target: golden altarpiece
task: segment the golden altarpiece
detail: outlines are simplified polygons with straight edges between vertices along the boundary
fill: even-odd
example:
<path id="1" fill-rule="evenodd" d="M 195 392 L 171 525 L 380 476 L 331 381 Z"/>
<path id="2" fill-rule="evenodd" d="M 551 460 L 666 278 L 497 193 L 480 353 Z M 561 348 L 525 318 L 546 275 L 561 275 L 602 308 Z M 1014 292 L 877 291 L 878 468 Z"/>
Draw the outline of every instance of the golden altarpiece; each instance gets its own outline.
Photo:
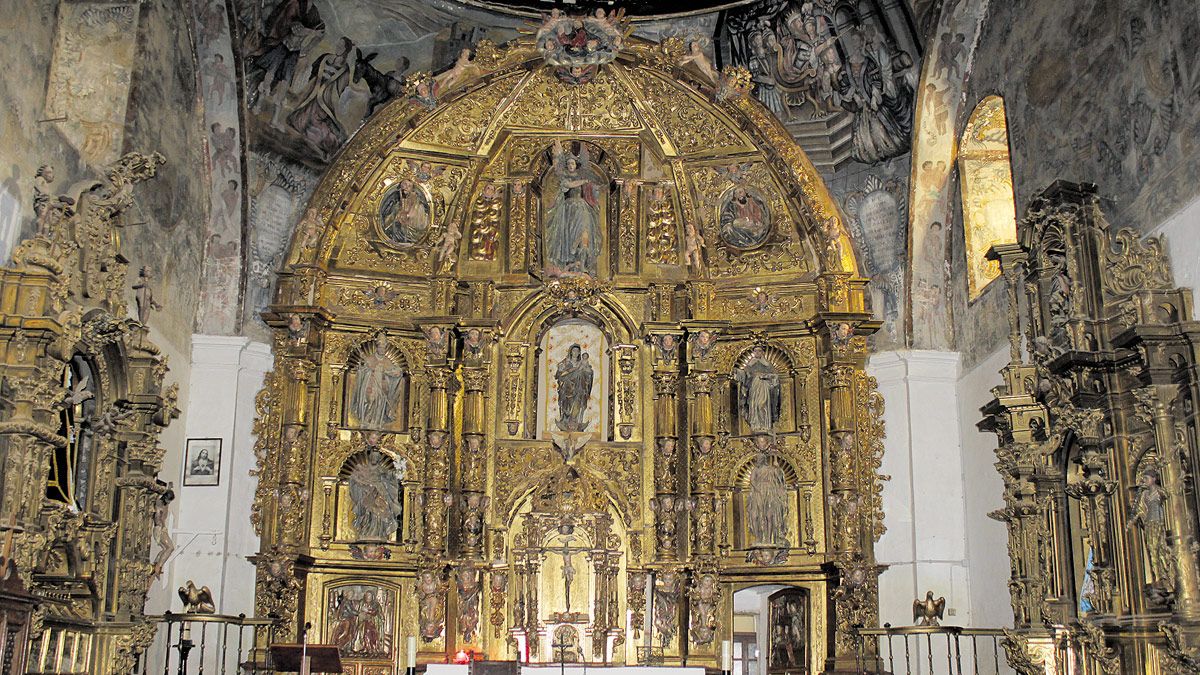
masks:
<path id="1" fill-rule="evenodd" d="M 721 642 L 731 636 L 733 591 L 762 583 L 790 584 L 804 591 L 808 660 L 795 671 L 816 673 L 854 664 L 856 628 L 877 622 L 875 542 L 880 534 L 881 399 L 863 368 L 873 322 L 847 234 L 820 177 L 780 124 L 746 94 L 746 71 L 717 72 L 675 38 L 658 45 L 624 38 L 608 57 L 573 66 L 524 40 L 501 47 L 485 42 L 448 73 L 410 77 L 411 96 L 374 117 L 344 149 L 318 188 L 293 241 L 267 321 L 275 330 L 276 363 L 257 404 L 258 489 L 253 518 L 263 544 L 257 562 L 257 612 L 278 617 L 282 637 L 311 622 L 310 639 L 339 645 L 351 673 L 396 673 L 405 661 L 407 639 L 416 636 L 421 664 L 463 651 L 484 659 L 718 666 Z"/>
<path id="2" fill-rule="evenodd" d="M 1161 239 L 1140 240 L 1133 230 L 1111 228 L 1101 212 L 1095 186 L 1059 182 L 1034 198 L 1018 232 L 1019 243 L 993 247 L 991 256 L 999 261 L 1009 289 L 1011 361 L 980 426 L 998 433 L 997 466 L 1005 480 L 1005 507 L 991 515 L 1007 523 L 1012 574 L 1009 584 L 1016 625 L 1006 644 L 1010 663 L 1021 672 L 1188 673 L 1200 671 L 1200 566 L 1196 542 L 1198 505 L 1194 478 L 1200 463 L 1195 407 L 1200 326 L 1192 320 L 1192 291 L 1174 287 Z"/>
<path id="3" fill-rule="evenodd" d="M 164 453 L 157 435 L 176 415 L 177 386 L 163 387 L 167 359 L 147 337 L 146 314 L 157 306 L 150 285 L 152 271 L 141 269 L 131 290 L 129 264 L 120 251 L 120 229 L 134 200 L 134 186 L 153 177 L 164 158 L 129 153 L 107 169 L 105 179 L 78 185 L 65 196 L 51 196 L 52 169 L 44 166 L 35 189 L 36 234 L 16 247 L 10 265 L 0 269 L 0 521 L 4 542 L 0 588 L 0 649 L 5 673 L 129 673 L 154 638 L 155 626 L 142 616 L 147 591 L 172 547 L 165 531 L 165 508 L 173 497 L 172 487 L 156 479 Z M 137 318 L 130 318 L 127 293 L 137 298 Z M 152 562 L 152 540 L 157 541 L 159 556 Z"/>

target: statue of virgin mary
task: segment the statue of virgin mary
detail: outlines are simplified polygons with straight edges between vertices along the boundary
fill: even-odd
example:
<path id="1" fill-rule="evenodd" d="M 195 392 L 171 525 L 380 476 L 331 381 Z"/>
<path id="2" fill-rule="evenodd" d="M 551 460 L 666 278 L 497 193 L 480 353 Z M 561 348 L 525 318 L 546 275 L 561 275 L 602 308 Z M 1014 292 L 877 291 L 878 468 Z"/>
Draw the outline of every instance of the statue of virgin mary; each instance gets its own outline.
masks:
<path id="1" fill-rule="evenodd" d="M 586 148 L 576 155 L 564 149 L 560 141 L 555 143 L 551 179 L 547 186 L 548 207 L 545 212 L 544 239 L 546 270 L 551 276 L 595 275 L 600 251 L 600 217 L 597 196 L 598 181 L 589 168 Z"/>

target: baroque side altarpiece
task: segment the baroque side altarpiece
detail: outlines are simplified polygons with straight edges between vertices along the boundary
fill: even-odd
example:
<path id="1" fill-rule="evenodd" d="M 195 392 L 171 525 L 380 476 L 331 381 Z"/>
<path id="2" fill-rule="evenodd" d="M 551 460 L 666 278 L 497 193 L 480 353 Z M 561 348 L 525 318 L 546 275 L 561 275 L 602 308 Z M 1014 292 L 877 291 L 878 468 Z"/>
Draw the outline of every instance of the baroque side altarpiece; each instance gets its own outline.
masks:
<path id="1" fill-rule="evenodd" d="M 151 289 L 152 270 L 141 269 L 134 291 L 137 318 L 129 317 L 129 262 L 121 252 L 121 230 L 127 223 L 125 212 L 134 204 L 133 186 L 154 177 L 164 157 L 129 152 L 108 167 L 104 179 L 78 184 L 69 194 L 53 197 L 45 190 L 53 180 L 52 168 L 43 166 L 34 199 L 38 231 L 14 250 L 10 264 L 0 269 L 0 521 L 5 543 L 0 558 L 0 619 L 5 668 L 15 672 L 84 672 L 102 674 L 131 672 L 154 638 L 156 626 L 143 615 L 147 592 L 173 549 L 166 527 L 167 506 L 174 497 L 173 486 L 157 479 L 165 451 L 158 434 L 177 415 L 178 385 L 164 386 L 167 359 L 148 337 L 147 315 L 158 306 Z"/>
<path id="2" fill-rule="evenodd" d="M 735 590 L 768 583 L 800 588 L 807 673 L 854 664 L 857 628 L 877 622 L 875 542 L 881 533 L 882 400 L 864 369 L 868 337 L 878 326 L 839 214 L 817 173 L 780 124 L 746 93 L 746 71 L 718 71 L 675 38 L 658 45 L 626 38 L 616 18 L 589 18 L 543 38 L 497 46 L 484 41 L 447 73 L 410 77 L 410 96 L 377 113 L 336 158 L 297 229 L 267 321 L 274 328 L 275 368 L 258 400 L 256 525 L 259 535 L 257 610 L 279 619 L 278 640 L 311 621 L 310 639 L 337 644 L 356 673 L 396 673 L 404 661 L 406 637 L 417 636 L 420 662 L 438 662 L 461 650 L 491 659 L 718 666 L 721 641 L 730 638 Z"/>

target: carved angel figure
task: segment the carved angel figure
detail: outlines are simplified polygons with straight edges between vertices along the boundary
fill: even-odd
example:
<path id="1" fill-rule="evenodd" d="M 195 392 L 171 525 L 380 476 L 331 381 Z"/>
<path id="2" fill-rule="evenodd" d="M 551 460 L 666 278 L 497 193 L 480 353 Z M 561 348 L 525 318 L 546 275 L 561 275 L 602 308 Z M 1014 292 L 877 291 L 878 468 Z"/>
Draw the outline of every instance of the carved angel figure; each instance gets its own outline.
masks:
<path id="1" fill-rule="evenodd" d="M 589 167 L 589 157 L 585 147 L 575 154 L 565 149 L 561 141 L 556 141 L 554 148 L 554 163 L 548 179 L 549 204 L 545 212 L 544 229 L 546 271 L 553 276 L 582 275 L 592 276 L 596 274 L 601 245 L 600 216 L 597 196 L 600 180 Z"/>
<path id="2" fill-rule="evenodd" d="M 420 572 L 417 582 L 417 590 L 419 601 L 419 625 L 422 641 L 430 642 L 436 639 L 442 634 L 445 621 L 445 592 L 446 586 L 444 582 L 435 571 L 426 569 Z"/>

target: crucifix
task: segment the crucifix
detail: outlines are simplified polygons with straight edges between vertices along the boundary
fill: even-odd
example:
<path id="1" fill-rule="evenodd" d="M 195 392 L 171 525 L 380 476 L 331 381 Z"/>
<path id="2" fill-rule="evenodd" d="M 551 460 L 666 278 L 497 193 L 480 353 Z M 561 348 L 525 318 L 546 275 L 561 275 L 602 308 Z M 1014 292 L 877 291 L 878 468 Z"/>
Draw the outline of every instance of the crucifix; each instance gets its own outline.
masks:
<path id="1" fill-rule="evenodd" d="M 569 615 L 571 611 L 571 585 L 575 577 L 576 573 L 571 561 L 572 553 L 580 549 L 574 549 L 569 546 L 573 538 L 569 536 L 564 538 L 562 548 L 555 551 L 562 556 L 563 562 L 562 572 L 564 583 L 565 601 L 566 605 L 565 609 L 565 613 Z"/>

